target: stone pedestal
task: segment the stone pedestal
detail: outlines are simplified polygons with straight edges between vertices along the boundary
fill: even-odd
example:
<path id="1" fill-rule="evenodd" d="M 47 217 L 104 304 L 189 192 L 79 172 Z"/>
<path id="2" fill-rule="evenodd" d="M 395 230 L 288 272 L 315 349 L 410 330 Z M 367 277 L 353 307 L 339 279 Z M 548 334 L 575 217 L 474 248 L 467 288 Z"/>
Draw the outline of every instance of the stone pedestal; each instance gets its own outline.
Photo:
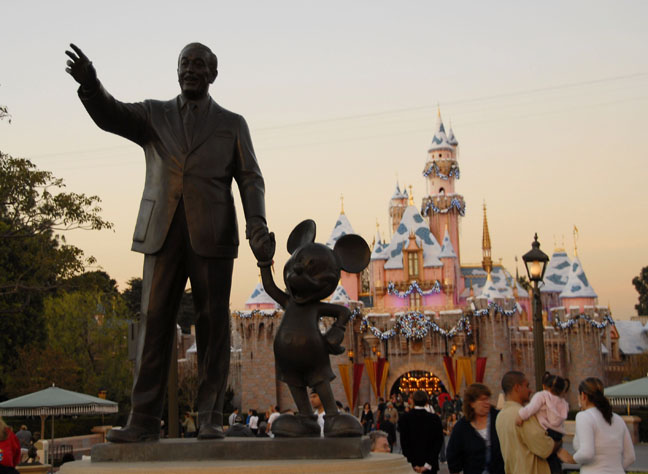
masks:
<path id="1" fill-rule="evenodd" d="M 333 473 L 352 474 L 380 474 L 412 473 L 412 467 L 401 454 L 370 453 L 367 457 L 356 459 L 303 459 L 281 460 L 231 460 L 152 462 L 101 462 L 79 461 L 68 463 L 61 466 L 60 474 L 148 474 L 152 473 L 169 474 L 247 474 L 251 472 L 262 472 L 266 474 L 325 474 Z"/>
<path id="2" fill-rule="evenodd" d="M 242 460 L 343 459 L 362 459 L 370 453 L 370 440 L 367 436 L 360 438 L 229 438 L 218 440 L 198 440 L 194 438 L 165 439 L 155 442 L 125 444 L 111 443 L 98 444 L 93 447 L 91 453 L 92 463 L 103 462 L 114 462 L 127 463 L 180 461 L 227 460 L 238 461 Z"/>

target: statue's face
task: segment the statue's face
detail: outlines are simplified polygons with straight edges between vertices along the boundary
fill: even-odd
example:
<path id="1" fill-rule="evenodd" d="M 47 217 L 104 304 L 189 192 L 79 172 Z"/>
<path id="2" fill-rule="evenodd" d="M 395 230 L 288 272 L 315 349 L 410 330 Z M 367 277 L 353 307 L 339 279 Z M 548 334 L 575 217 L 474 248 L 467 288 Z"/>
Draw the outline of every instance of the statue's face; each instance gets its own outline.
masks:
<path id="1" fill-rule="evenodd" d="M 210 84 L 214 81 L 216 76 L 213 74 L 208 65 L 208 52 L 202 48 L 196 47 L 190 47 L 183 50 L 180 55 L 177 68 L 178 80 L 182 93 L 190 99 L 196 99 L 204 96 L 207 92 Z"/>

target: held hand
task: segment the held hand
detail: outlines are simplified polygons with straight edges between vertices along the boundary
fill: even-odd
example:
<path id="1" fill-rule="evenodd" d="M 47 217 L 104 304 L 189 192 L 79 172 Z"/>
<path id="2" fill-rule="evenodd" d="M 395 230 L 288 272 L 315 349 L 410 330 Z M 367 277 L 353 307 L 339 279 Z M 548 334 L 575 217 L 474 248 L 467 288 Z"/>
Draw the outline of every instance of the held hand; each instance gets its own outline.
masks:
<path id="1" fill-rule="evenodd" d="M 522 425 L 524 420 L 518 415 L 517 414 L 516 420 L 515 422 L 517 426 L 521 426 Z"/>
<path id="2" fill-rule="evenodd" d="M 275 253 L 276 243 L 274 233 L 268 233 L 267 228 L 264 227 L 255 232 L 250 239 L 250 246 L 257 261 L 260 266 L 269 266 L 272 262 Z"/>
<path id="3" fill-rule="evenodd" d="M 568 464 L 577 464 L 573 457 L 566 449 L 562 448 L 560 448 L 557 452 L 556 454 L 561 461 Z"/>
<path id="4" fill-rule="evenodd" d="M 97 83 L 97 76 L 96 71 L 88 57 L 74 44 L 70 44 L 70 47 L 75 51 L 73 52 L 66 50 L 66 54 L 70 59 L 66 62 L 67 66 L 66 71 L 83 87 L 87 89 L 91 88 Z"/>

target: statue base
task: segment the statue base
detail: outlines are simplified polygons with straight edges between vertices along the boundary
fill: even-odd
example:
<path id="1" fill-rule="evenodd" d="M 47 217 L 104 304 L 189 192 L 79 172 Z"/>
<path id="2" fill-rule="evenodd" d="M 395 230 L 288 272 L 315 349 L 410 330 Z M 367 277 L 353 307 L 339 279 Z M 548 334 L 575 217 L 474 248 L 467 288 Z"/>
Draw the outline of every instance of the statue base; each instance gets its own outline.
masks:
<path id="1" fill-rule="evenodd" d="M 370 439 L 365 436 L 360 438 L 228 438 L 217 440 L 199 440 L 192 438 L 163 439 L 157 442 L 133 443 L 104 443 L 93 446 L 91 452 L 92 463 L 118 462 L 123 463 L 180 461 L 227 460 L 237 461 L 244 460 L 341 459 L 362 459 L 370 453 Z"/>
<path id="2" fill-rule="evenodd" d="M 302 474 L 306 472 L 316 474 L 324 473 L 361 474 L 372 474 L 379 473 L 383 474 L 412 473 L 412 467 L 401 454 L 371 453 L 367 457 L 356 459 L 318 459 L 266 460 L 226 460 L 137 462 L 133 463 L 119 462 L 101 462 L 79 461 L 62 464 L 60 474 L 147 474 L 151 473 L 170 474 L 217 474 L 221 473 L 244 474 L 252 472 L 262 472 L 266 474 Z M 254 457 L 254 453 L 251 449 L 244 459 L 250 456 Z"/>

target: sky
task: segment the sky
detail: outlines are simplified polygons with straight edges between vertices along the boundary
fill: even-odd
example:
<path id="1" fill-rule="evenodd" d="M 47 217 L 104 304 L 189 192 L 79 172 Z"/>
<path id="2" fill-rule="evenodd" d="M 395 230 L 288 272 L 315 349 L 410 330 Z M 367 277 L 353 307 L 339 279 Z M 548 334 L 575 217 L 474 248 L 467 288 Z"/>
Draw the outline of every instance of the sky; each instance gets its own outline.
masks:
<path id="1" fill-rule="evenodd" d="M 124 288 L 126 280 L 141 275 L 143 256 L 129 250 L 144 180 L 144 155 L 137 145 L 97 129 L 79 102 L 74 80 L 64 72 L 67 45 L 73 41 L 91 58 L 105 87 L 119 100 L 168 99 L 177 95 L 176 57 L 184 45 L 197 40 L 211 47 L 219 57 L 219 76 L 209 91 L 219 104 L 246 117 L 265 181 L 268 225 L 277 237 L 276 268 L 279 274 L 288 256 L 284 243 L 293 227 L 307 217 L 317 221 L 319 242 L 327 241 L 343 204 L 354 230 L 371 243 L 378 224 L 389 240 L 387 207 L 396 183 L 412 187 L 417 208 L 425 194 L 424 167 L 439 107 L 446 126 L 451 123 L 458 140 L 461 175 L 455 189 L 464 196 L 468 208 L 461 224 L 462 263 L 481 262 L 482 204 L 487 203 L 493 257 L 515 272 L 516 258 L 528 251 L 535 231 L 546 253 L 563 244 L 574 255 L 573 226 L 579 227 L 578 254 L 601 305 L 610 305 L 615 318 L 626 319 L 636 313 L 637 294 L 630 282 L 648 262 L 647 180 L 648 32 L 648 3 L 643 1 L 497 2 L 382 1 L 166 2 L 116 0 L 99 3 L 63 0 L 59 2 L 5 2 L 2 8 L 4 43 L 1 53 L 0 104 L 8 106 L 13 122 L 0 121 L 0 151 L 26 159 L 64 179 L 69 190 L 101 197 L 104 217 L 115 224 L 114 231 L 74 231 L 65 238 L 83 249 Z M 254 257 L 243 240 L 233 274 L 232 309 L 241 309 L 259 279 Z M 241 236 L 244 228 L 240 200 L 235 189 Z"/>

